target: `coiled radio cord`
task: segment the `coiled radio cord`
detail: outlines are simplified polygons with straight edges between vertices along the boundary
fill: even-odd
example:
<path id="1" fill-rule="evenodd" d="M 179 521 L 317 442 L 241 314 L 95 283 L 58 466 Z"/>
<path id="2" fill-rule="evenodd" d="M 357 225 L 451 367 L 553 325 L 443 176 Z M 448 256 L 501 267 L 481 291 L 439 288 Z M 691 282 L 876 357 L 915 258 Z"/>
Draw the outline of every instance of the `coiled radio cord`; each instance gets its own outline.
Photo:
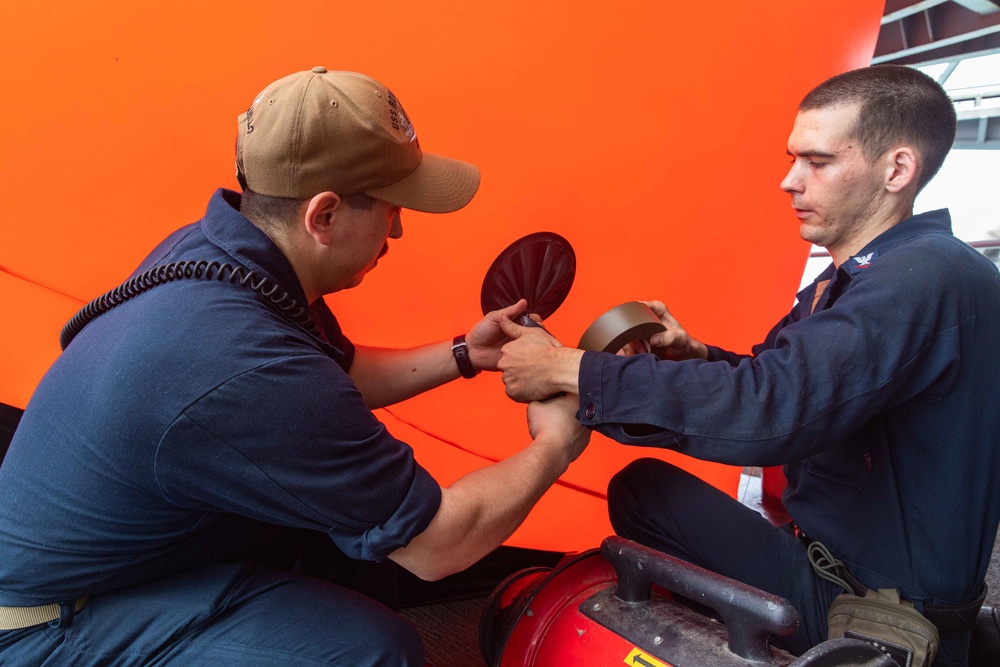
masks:
<path id="1" fill-rule="evenodd" d="M 271 306 L 291 321 L 319 337 L 319 331 L 307 308 L 302 306 L 275 282 L 264 276 L 260 276 L 240 265 L 203 260 L 188 260 L 165 264 L 148 270 L 88 303 L 69 320 L 62 330 L 60 336 L 61 349 L 65 350 L 69 344 L 82 329 L 94 319 L 130 299 L 159 285 L 181 279 L 197 279 L 226 281 L 248 287 L 263 296 Z"/>

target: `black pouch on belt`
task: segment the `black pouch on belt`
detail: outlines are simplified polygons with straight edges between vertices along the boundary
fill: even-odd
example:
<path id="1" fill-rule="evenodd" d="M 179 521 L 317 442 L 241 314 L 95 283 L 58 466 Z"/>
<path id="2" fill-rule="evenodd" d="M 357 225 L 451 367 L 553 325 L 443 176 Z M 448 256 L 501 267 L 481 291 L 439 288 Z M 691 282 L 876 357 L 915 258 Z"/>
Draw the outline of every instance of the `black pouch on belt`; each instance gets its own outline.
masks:
<path id="1" fill-rule="evenodd" d="M 912 602 L 901 600 L 897 589 L 868 589 L 863 597 L 851 594 L 842 594 L 835 598 L 828 611 L 829 639 L 844 638 L 860 639 L 873 645 L 892 658 L 902 667 L 930 667 L 940 644 L 939 633 L 935 625 L 914 608 Z"/>

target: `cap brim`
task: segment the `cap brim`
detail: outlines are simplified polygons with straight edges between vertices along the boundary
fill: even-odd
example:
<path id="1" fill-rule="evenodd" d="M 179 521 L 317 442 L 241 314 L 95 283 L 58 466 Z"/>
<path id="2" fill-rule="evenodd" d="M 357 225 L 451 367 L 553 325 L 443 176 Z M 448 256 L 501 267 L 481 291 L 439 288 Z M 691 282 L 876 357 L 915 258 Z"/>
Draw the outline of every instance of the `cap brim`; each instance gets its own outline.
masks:
<path id="1" fill-rule="evenodd" d="M 404 208 L 431 213 L 444 213 L 458 210 L 469 203 L 477 191 L 480 181 L 480 170 L 473 164 L 425 152 L 417 169 L 399 181 L 384 187 L 366 190 L 366 194 Z"/>

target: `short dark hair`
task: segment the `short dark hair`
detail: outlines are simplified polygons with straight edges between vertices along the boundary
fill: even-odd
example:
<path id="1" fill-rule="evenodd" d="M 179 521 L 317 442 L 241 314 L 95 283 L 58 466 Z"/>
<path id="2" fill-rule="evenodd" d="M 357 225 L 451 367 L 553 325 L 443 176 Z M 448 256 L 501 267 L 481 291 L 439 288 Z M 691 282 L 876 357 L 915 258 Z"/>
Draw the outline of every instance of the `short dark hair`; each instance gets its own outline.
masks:
<path id="1" fill-rule="evenodd" d="M 294 221 L 301 207 L 307 200 L 264 195 L 248 189 L 242 193 L 240 208 L 242 214 L 252 222 L 266 231 L 277 232 L 283 227 Z M 364 193 L 351 194 L 340 198 L 350 209 L 372 210 L 376 199 Z"/>
<path id="2" fill-rule="evenodd" d="M 364 210 L 372 210 L 376 201 L 376 199 L 362 192 L 354 194 L 343 196 L 340 199 L 350 208 Z"/>
<path id="3" fill-rule="evenodd" d="M 800 111 L 826 108 L 843 104 L 859 104 L 860 108 L 853 134 L 859 141 L 865 158 L 870 164 L 892 147 L 901 143 L 908 144 L 917 149 L 924 161 L 924 168 L 918 183 L 918 192 L 938 172 L 954 141 L 957 123 L 954 106 L 947 94 L 934 79 L 911 67 L 887 64 L 852 70 L 830 78 L 812 90 L 799 105 Z"/>
<path id="4" fill-rule="evenodd" d="M 265 228 L 274 229 L 279 228 L 293 221 L 305 200 L 264 195 L 250 190 L 245 190 L 242 194 L 240 208 L 242 214 L 257 225 Z"/>

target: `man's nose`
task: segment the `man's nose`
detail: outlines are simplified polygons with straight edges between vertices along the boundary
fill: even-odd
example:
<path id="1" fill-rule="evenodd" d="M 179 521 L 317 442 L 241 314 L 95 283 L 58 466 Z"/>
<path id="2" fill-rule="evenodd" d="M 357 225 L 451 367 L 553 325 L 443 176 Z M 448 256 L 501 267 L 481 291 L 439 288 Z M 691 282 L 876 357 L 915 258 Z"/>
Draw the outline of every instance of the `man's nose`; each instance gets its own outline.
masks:
<path id="1" fill-rule="evenodd" d="M 401 215 L 398 211 L 394 216 L 392 222 L 389 237 L 395 239 L 401 238 L 403 231 L 401 220 Z"/>
<path id="2" fill-rule="evenodd" d="M 797 165 L 793 164 L 780 184 L 782 190 L 789 193 L 794 192 L 801 192 L 801 180 L 798 175 Z"/>

